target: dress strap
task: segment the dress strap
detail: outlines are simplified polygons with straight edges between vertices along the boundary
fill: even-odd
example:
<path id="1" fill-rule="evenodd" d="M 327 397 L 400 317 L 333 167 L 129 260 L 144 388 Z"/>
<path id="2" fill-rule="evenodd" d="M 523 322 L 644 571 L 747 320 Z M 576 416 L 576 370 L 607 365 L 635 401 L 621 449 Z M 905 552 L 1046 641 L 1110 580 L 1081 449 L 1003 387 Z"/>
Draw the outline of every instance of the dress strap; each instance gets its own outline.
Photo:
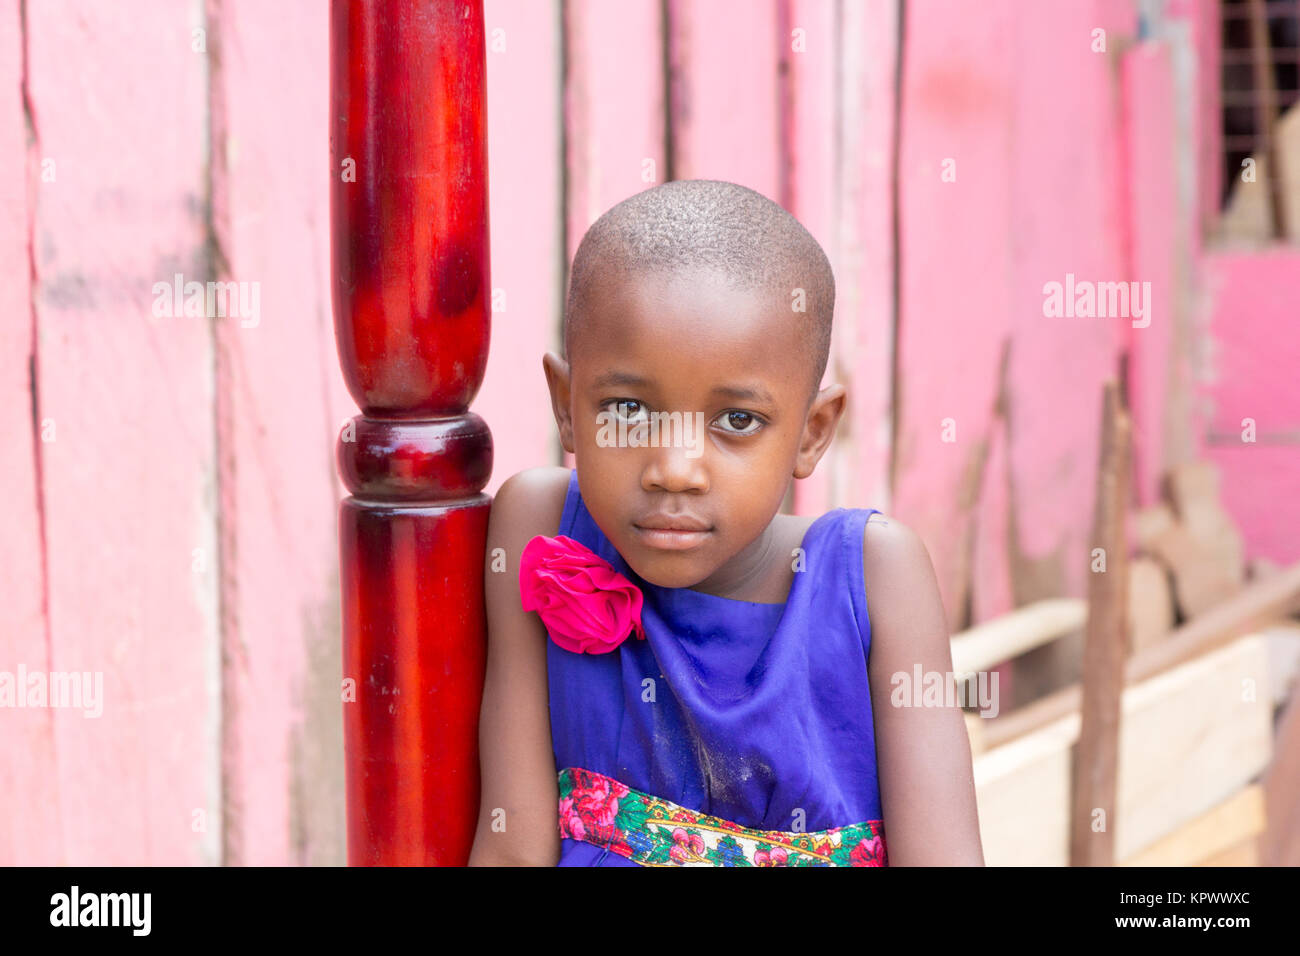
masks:
<path id="1" fill-rule="evenodd" d="M 593 844 L 647 866 L 888 866 L 882 820 L 871 820 L 814 832 L 756 830 L 689 809 L 662 798 L 634 789 L 606 775 L 575 767 L 567 767 L 558 772 L 559 796 L 559 829 L 561 837 Z"/>

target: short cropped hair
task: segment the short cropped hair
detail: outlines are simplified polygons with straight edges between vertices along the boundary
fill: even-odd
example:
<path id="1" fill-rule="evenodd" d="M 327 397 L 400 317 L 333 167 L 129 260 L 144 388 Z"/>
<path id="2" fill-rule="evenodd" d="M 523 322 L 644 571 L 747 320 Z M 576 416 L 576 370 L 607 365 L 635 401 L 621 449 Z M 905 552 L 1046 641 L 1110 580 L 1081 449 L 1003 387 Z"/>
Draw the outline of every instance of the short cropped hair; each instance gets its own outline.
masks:
<path id="1" fill-rule="evenodd" d="M 817 392 L 828 361 L 836 287 L 830 262 L 819 244 L 797 219 L 775 202 L 749 188 L 729 182 L 710 180 L 675 180 L 639 192 L 612 207 L 591 225 L 580 243 L 573 260 L 564 317 L 563 340 L 566 360 L 571 360 L 593 275 L 614 272 L 626 275 L 704 267 L 715 269 L 743 288 L 774 293 L 791 311 L 792 319 L 806 323 L 804 339 L 811 383 L 810 400 Z M 795 310 L 796 290 L 803 290 L 803 312 Z"/>

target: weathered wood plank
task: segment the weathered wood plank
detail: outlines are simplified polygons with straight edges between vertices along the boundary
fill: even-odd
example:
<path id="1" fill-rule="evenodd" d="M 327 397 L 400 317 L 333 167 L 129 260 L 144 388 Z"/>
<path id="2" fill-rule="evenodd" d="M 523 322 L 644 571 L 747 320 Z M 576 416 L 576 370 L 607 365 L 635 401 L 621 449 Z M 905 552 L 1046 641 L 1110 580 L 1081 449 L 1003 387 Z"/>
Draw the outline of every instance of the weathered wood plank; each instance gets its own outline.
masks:
<path id="1" fill-rule="evenodd" d="M 1165 420 L 1179 313 L 1176 300 L 1181 288 L 1175 284 L 1175 254 L 1179 227 L 1176 168 L 1178 159 L 1175 126 L 1175 102 L 1170 50 L 1165 44 L 1146 42 L 1124 53 L 1121 62 L 1121 87 L 1124 119 L 1122 136 L 1128 183 L 1143 185 L 1126 191 L 1131 240 L 1131 274 L 1117 277 L 1137 282 L 1143 290 L 1144 316 L 1118 318 L 1130 357 L 1128 389 L 1136 441 L 1134 461 L 1136 502 L 1147 506 L 1159 501 L 1161 476 L 1172 463 L 1166 449 Z"/>
<path id="2" fill-rule="evenodd" d="M 1145 850 L 1121 862 L 1120 866 L 1186 866 L 1197 865 L 1226 853 L 1231 853 L 1243 842 L 1253 843 L 1265 826 L 1265 802 L 1263 788 L 1256 783 L 1244 788 L 1217 806 L 1154 843 Z"/>
<path id="3" fill-rule="evenodd" d="M 1014 603 L 1085 594 L 1089 565 L 1089 522 L 1093 508 L 1100 426 L 1097 404 L 1104 380 L 1117 375 L 1122 333 L 1120 320 L 1099 313 L 1048 314 L 1049 283 L 1126 281 L 1123 185 L 1128 178 L 1117 143 L 1121 120 L 1114 58 L 1136 31 L 1133 4 L 1096 1 L 1086 3 L 1017 5 L 1009 55 L 1015 66 L 1014 103 L 1006 118 L 1012 136 L 1002 173 L 1011 182 L 1008 218 L 1014 231 L 1001 240 L 1008 246 L 1010 348 L 1003 405 L 1007 432 L 1007 476 L 990 475 L 985 485 L 1004 480 L 1010 487 L 1008 553 Z M 1078 676 L 1082 641 L 1068 637 L 1012 665 L 1009 699 L 1019 704 Z M 985 323 L 970 316 L 971 335 L 980 334 Z"/>
<path id="4" fill-rule="evenodd" d="M 42 186 L 35 210 L 35 309 L 41 413 L 56 437 L 42 446 L 52 669 L 101 675 L 103 716 L 92 718 L 73 708 L 53 711 L 63 855 L 56 840 L 40 862 L 94 865 L 216 863 L 221 823 L 218 752 L 219 647 L 217 637 L 212 350 L 209 323 L 202 317 L 155 314 L 154 282 L 171 283 L 174 273 L 205 280 L 204 182 L 207 54 L 195 51 L 196 8 L 160 0 L 141 0 L 127 17 L 108 5 L 56 3 L 27 4 L 28 84 L 42 155 L 55 161 L 56 179 Z"/>
<path id="5" fill-rule="evenodd" d="M 794 212 L 823 244 L 835 270 L 837 289 L 834 336 L 826 380 L 846 385 L 849 404 L 837 437 L 813 477 L 796 483 L 795 502 L 798 513 L 817 514 L 836 506 L 890 508 L 895 291 L 894 211 L 899 5 L 893 0 L 873 4 L 839 4 L 839 20 L 826 25 L 822 4 L 795 2 L 791 26 L 806 29 L 807 52 L 792 55 L 792 119 L 790 147 Z M 829 97 L 823 95 L 828 54 L 834 57 L 832 80 L 837 84 Z M 828 158 L 833 165 L 815 191 L 807 179 L 819 174 Z M 832 209 L 819 211 L 812 204 L 830 201 Z M 838 142 L 838 154 L 823 152 Z"/>
<path id="6" fill-rule="evenodd" d="M 41 181 L 40 128 L 25 111 L 24 39 L 18 0 L 0 2 L 0 155 L 8 157 L 14 174 L 0 177 L 0 284 L 0 370 L 0 447 L 5 448 L 5 466 L 0 469 L 0 493 L 7 507 L 5 544 L 0 550 L 0 580 L 6 584 L 5 626 L 0 627 L 0 673 L 17 682 L 19 664 L 31 672 L 48 673 L 50 666 L 48 619 L 45 606 L 45 564 L 40 477 L 41 458 L 39 392 L 31 378 L 36 341 L 31 298 L 31 214 L 44 189 L 58 185 Z M 59 790 L 53 743 L 53 710 L 6 707 L 0 710 L 0 736 L 4 741 L 5 772 L 0 774 L 0 807 L 7 808 L 0 829 L 0 865 L 36 865 L 67 861 L 59 823 Z M 35 138 L 29 143 L 28 120 Z"/>
<path id="7" fill-rule="evenodd" d="M 558 462 L 560 450 L 541 363 L 543 351 L 561 352 L 560 332 L 564 290 L 564 224 L 561 77 L 561 12 L 558 0 L 489 0 L 484 4 L 487 41 L 489 196 L 492 287 L 494 296 L 491 343 L 484 383 L 471 409 L 489 423 L 494 441 L 493 474 L 484 492 L 493 495 L 502 482 L 524 468 Z M 654 48 L 650 38 L 638 33 L 636 49 L 647 54 Z M 608 110 L 620 105 L 617 95 L 597 101 Z M 614 44 L 613 37 L 604 38 L 604 47 Z M 593 52 L 608 55 L 600 46 Z"/>
<path id="8" fill-rule="evenodd" d="M 1283 247 L 1247 253 L 1215 252 L 1203 257 L 1203 278 L 1208 316 L 1207 341 L 1213 344 L 1198 392 L 1205 409 L 1203 457 L 1217 465 L 1222 477 L 1222 503 L 1244 534 L 1247 557 L 1264 557 L 1283 564 L 1300 560 L 1300 498 L 1295 493 L 1300 464 L 1300 389 L 1296 389 L 1296 369 L 1300 367 L 1300 337 L 1295 334 L 1296 303 L 1300 301 L 1300 252 Z"/>
<path id="9" fill-rule="evenodd" d="M 332 518 L 342 493 L 332 454 L 341 421 L 357 412 L 340 375 L 330 314 L 328 177 L 343 172 L 327 168 L 328 21 L 313 2 L 269 5 L 243 0 L 224 0 L 210 7 L 209 41 L 217 52 L 212 76 L 214 173 L 213 213 L 221 279 L 259 288 L 259 315 L 216 318 L 219 438 L 221 460 L 225 670 L 226 864 L 269 865 L 342 863 L 344 835 L 337 538 Z"/>
<path id="10" fill-rule="evenodd" d="M 1126 859 L 1226 799 L 1266 767 L 1272 754 L 1271 699 L 1268 693 L 1267 644 L 1260 636 L 1250 635 L 1126 689 L 1122 701 L 1117 812 L 1106 824 L 1114 828 L 1116 858 Z M 983 845 L 989 865 L 1065 865 L 1068 859 L 1070 766 L 1081 723 L 1077 710 L 1026 736 L 975 757 L 974 769 Z M 1257 688 L 1253 700 L 1242 692 L 1247 680 Z"/>
<path id="11" fill-rule="evenodd" d="M 723 179 L 744 185 L 780 202 L 782 177 L 778 76 L 778 9 L 776 0 L 668 0 L 674 179 Z"/>
<path id="12" fill-rule="evenodd" d="M 657 0 L 629 0 L 613 5 L 596 0 L 574 0 L 566 5 L 565 41 L 567 61 L 565 65 L 566 169 L 564 266 L 561 295 L 567 294 L 567 268 L 586 230 L 604 212 L 627 197 L 669 179 L 667 80 L 664 75 L 665 46 L 663 5 Z M 555 460 L 572 469 L 575 458 L 561 449 L 549 409 L 549 398 L 543 397 L 548 416 L 547 434 L 552 436 Z M 549 347 L 561 352 L 562 301 Z M 491 156 L 499 155 L 493 140 L 489 147 Z"/>
<path id="13" fill-rule="evenodd" d="M 780 195 L 773 197 L 803 224 L 826 252 L 836 278 L 838 300 L 843 290 L 837 211 L 842 208 L 836 195 L 836 135 L 840 117 L 836 113 L 836 83 L 842 35 L 836 30 L 836 5 L 812 0 L 786 0 L 777 4 L 776 49 L 778 60 L 778 157 L 782 163 Z M 834 506 L 834 459 L 848 447 L 832 445 L 814 473 L 806 479 L 796 480 L 793 495 L 794 513 L 818 515 Z M 836 330 L 822 384 L 837 381 L 836 366 L 846 339 L 842 328 Z M 837 307 L 837 321 L 845 311 Z M 856 210 L 843 210 L 851 216 Z"/>
<path id="14" fill-rule="evenodd" d="M 1071 796 L 1071 827 L 1070 861 L 1073 866 L 1112 866 L 1115 860 L 1114 829 L 1105 822 L 1114 818 L 1117 807 L 1117 774 L 1120 734 L 1120 705 L 1124 682 L 1124 662 L 1130 651 L 1128 539 L 1126 518 L 1129 499 L 1131 460 L 1131 424 L 1116 382 L 1106 382 L 1103 404 L 1103 424 L 1091 545 L 1093 557 L 1088 592 L 1088 617 L 1085 633 L 1079 739 L 1076 745 Z M 1097 566 L 1098 557 L 1106 564 Z"/>
<path id="15" fill-rule="evenodd" d="M 959 8 L 933 0 L 906 3 L 901 97 L 904 111 L 899 135 L 899 314 L 894 414 L 893 509 L 927 542 L 941 588 L 947 618 L 953 630 L 966 627 L 974 518 L 988 450 L 988 437 L 998 395 L 998 371 L 1011 319 L 1010 247 L 1012 192 L 1023 187 L 1008 173 L 1007 158 L 1014 152 L 1011 125 L 1016 85 L 1025 79 L 1006 47 L 1018 15 L 1010 3 L 998 2 Z"/>

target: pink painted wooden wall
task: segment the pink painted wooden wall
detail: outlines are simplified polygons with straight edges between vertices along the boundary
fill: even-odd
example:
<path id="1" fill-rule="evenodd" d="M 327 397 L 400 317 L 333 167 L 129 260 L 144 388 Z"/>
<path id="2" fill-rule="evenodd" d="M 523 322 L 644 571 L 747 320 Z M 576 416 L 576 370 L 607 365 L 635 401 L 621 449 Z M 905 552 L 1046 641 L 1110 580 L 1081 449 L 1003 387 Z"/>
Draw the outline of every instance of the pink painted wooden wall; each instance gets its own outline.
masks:
<path id="1" fill-rule="evenodd" d="M 1042 596 L 1083 593 L 1102 383 L 1129 356 L 1140 502 L 1152 501 L 1161 469 L 1193 455 L 1216 461 L 1251 555 L 1300 560 L 1294 324 L 1300 266 L 1293 252 L 1225 253 L 1201 248 L 1214 163 L 1215 22 L 1210 0 L 1178 1 L 1141 35 L 1134 1 L 898 0 L 486 0 L 494 340 L 484 385 L 472 408 L 491 424 L 497 452 L 489 494 L 518 469 L 561 460 L 540 360 L 558 350 L 567 261 L 588 225 L 613 203 L 670 176 L 734 179 L 786 204 L 826 247 L 839 281 L 833 355 L 824 380 L 849 386 L 850 409 L 832 452 L 792 500 L 803 514 L 841 505 L 882 507 L 918 529 L 930 549 L 954 629 Z M 334 439 L 354 410 L 334 353 L 328 262 L 327 43 L 325 8 L 315 0 L 134 1 L 130 21 L 89 0 L 0 1 L 0 309 L 0 439 L 6 452 L 0 487 L 10 508 L 0 561 L 9 596 L 0 632 L 0 670 L 101 672 L 103 715 L 53 708 L 0 708 L 0 863 L 315 864 L 343 862 L 342 761 Z M 1044 316 L 1042 286 L 1070 274 L 1094 281 L 1151 281 L 1152 322 Z M 152 285 L 175 275 L 259 284 L 260 318 L 154 317 Z M 1248 417 L 1258 421 L 1258 443 L 1230 445 L 1222 436 Z"/>

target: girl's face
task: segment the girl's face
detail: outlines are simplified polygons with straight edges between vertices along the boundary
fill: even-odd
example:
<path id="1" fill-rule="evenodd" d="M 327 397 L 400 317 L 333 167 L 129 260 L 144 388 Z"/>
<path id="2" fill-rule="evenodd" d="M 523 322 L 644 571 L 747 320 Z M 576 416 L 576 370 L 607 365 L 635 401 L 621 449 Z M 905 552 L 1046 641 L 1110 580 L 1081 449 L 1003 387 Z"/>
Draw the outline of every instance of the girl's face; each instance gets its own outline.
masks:
<path id="1" fill-rule="evenodd" d="M 624 276 L 608 273 L 591 287 L 569 363 L 549 352 L 543 362 L 563 447 L 574 455 L 582 497 L 597 524 L 638 576 L 662 587 L 690 587 L 725 597 L 761 577 L 771 559 L 772 523 L 793 477 L 808 477 L 830 441 L 844 405 L 844 387 L 831 385 L 809 401 L 812 356 L 802 341 L 810 317 L 792 310 L 793 291 L 740 290 L 714 271 L 697 271 Z"/>

